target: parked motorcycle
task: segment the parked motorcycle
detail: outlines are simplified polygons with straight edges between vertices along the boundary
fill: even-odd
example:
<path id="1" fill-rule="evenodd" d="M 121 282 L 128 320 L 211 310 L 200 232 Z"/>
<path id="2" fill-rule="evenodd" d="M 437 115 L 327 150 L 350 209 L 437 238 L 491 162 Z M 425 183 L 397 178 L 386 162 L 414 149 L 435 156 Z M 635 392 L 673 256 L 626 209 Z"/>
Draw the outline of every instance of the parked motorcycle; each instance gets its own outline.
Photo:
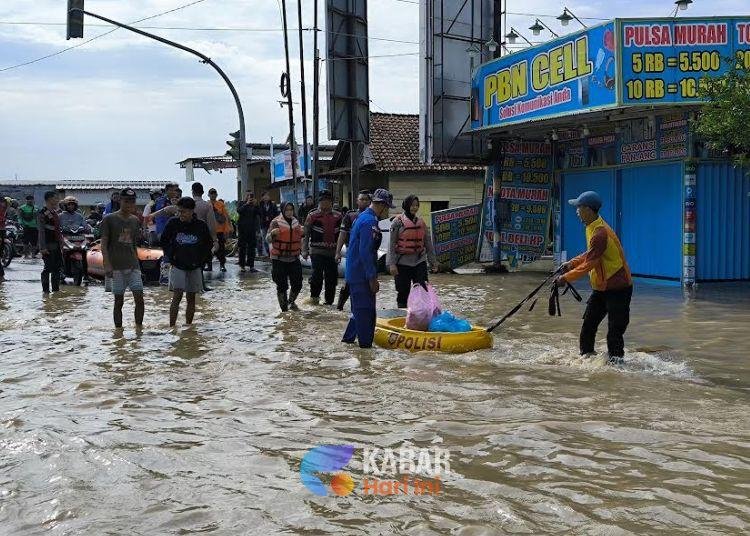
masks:
<path id="1" fill-rule="evenodd" d="M 22 237 L 22 229 L 18 224 L 12 221 L 7 221 L 5 229 L 5 239 L 2 250 L 2 260 L 3 266 L 7 267 L 11 262 L 13 258 L 22 256 L 24 247 Z"/>
<path id="2" fill-rule="evenodd" d="M 5 239 L 3 240 L 2 247 L 2 251 L 0 251 L 0 262 L 2 262 L 3 267 L 8 267 L 12 260 L 14 256 L 14 249 L 12 239 L 6 235 Z"/>
<path id="3" fill-rule="evenodd" d="M 84 260 L 87 253 L 88 241 L 85 233 L 86 229 L 82 227 L 68 230 L 63 236 L 63 266 L 65 275 L 72 278 L 76 286 L 80 286 L 85 275 L 84 264 Z"/>

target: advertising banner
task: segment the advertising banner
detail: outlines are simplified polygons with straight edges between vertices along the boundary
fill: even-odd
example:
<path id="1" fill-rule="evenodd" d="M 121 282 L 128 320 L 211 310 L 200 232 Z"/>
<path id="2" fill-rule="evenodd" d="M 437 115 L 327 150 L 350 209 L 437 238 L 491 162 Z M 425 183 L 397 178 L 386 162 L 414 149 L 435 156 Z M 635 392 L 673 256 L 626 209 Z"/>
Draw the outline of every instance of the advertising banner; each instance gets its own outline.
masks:
<path id="1" fill-rule="evenodd" d="M 475 73 L 472 83 L 472 130 L 486 128 L 567 114 L 577 113 L 616 105 L 616 77 L 614 23 L 610 22 L 500 58 L 480 66 Z"/>
<path id="2" fill-rule="evenodd" d="M 545 253 L 548 245 L 553 180 L 553 161 L 551 145 L 543 142 L 505 142 L 500 153 L 504 156 L 498 164 L 500 191 L 496 203 L 500 248 L 512 268 L 519 263 L 533 262 Z"/>
<path id="3" fill-rule="evenodd" d="M 662 20 L 632 19 L 617 21 L 620 47 L 619 60 L 621 102 L 626 105 L 647 105 L 663 103 L 688 103 L 698 101 L 697 95 L 701 78 L 720 76 L 730 68 L 730 60 L 737 58 L 750 68 L 750 17 L 737 18 L 691 19 L 666 19 Z"/>
<path id="4" fill-rule="evenodd" d="M 292 179 L 291 150 L 284 150 L 273 155 L 273 183 L 283 182 Z M 298 148 L 297 169 L 297 177 L 300 178 L 304 177 L 304 152 L 302 148 Z M 312 147 L 308 148 L 308 174 L 310 174 L 312 169 Z"/>
<path id="5" fill-rule="evenodd" d="M 477 249 L 480 230 L 481 204 L 476 204 L 439 211 L 431 212 L 431 226 L 433 242 L 437 259 L 441 267 L 455 268 L 474 261 L 477 256 Z"/>
<path id="6" fill-rule="evenodd" d="M 495 224 L 496 220 L 494 184 L 495 176 L 494 167 L 487 167 L 485 175 L 485 188 L 482 212 L 481 227 L 481 235 L 479 241 L 479 249 L 477 259 L 480 262 L 494 262 L 500 260 L 500 254 L 499 250 L 496 246 L 497 242 L 497 237 Z"/>

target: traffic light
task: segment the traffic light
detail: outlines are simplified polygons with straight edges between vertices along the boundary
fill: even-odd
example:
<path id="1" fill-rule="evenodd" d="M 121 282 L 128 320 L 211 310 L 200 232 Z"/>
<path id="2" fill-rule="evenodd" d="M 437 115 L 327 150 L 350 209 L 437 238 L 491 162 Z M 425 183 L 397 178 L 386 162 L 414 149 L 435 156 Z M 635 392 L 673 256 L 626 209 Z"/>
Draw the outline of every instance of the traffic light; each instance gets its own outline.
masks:
<path id="1" fill-rule="evenodd" d="M 226 152 L 224 156 L 230 156 L 235 160 L 239 161 L 240 153 L 240 132 L 239 130 L 230 134 L 232 140 L 225 142 L 232 148 Z"/>
<path id="2" fill-rule="evenodd" d="M 84 34 L 84 15 L 82 11 L 84 8 L 84 0 L 68 0 L 67 25 L 67 39 L 76 38 L 83 38 Z M 77 11 L 71 11 L 75 9 Z"/>

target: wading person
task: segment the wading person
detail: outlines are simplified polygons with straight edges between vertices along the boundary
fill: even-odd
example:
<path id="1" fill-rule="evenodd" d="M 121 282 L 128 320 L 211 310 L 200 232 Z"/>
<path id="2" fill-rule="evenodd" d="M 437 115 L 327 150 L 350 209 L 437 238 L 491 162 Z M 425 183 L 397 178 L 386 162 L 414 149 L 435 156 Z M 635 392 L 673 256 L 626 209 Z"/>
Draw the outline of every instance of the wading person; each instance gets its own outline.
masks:
<path id="1" fill-rule="evenodd" d="M 314 204 L 314 199 L 312 195 L 307 195 L 304 202 L 301 206 L 299 210 L 299 221 L 304 223 L 309 213 L 313 211 L 315 207 Z"/>
<path id="2" fill-rule="evenodd" d="M 58 194 L 54 191 L 49 191 L 44 194 L 45 205 L 39 212 L 37 216 L 38 238 L 38 243 L 43 260 L 44 267 L 40 277 L 44 295 L 48 295 L 50 291 L 50 282 L 53 293 L 59 291 L 60 279 L 59 275 L 62 264 L 62 251 L 63 239 L 61 231 L 59 216 L 57 212 L 58 204 Z"/>
<path id="3" fill-rule="evenodd" d="M 227 209 L 223 201 L 217 199 L 218 194 L 216 188 L 211 188 L 208 195 L 214 212 L 214 216 L 216 223 L 216 233 L 218 245 L 216 252 L 216 258 L 219 260 L 221 272 L 226 272 L 226 239 L 231 237 L 233 229 Z M 212 260 L 208 261 L 209 272 L 212 269 Z"/>
<path id="4" fill-rule="evenodd" d="M 159 210 L 156 206 L 156 202 L 162 197 L 162 193 L 160 189 L 152 189 L 150 192 L 150 200 L 146 205 L 142 213 L 147 231 L 147 240 L 150 247 L 155 247 L 158 243 L 158 237 L 156 229 L 156 225 L 154 221 L 148 217 L 151 213 Z"/>
<path id="5" fill-rule="evenodd" d="M 377 277 L 377 253 L 382 237 L 378 222 L 387 216 L 389 208 L 393 208 L 393 198 L 388 190 L 378 189 L 373 193 L 371 206 L 364 210 L 356 220 L 352 228 L 347 248 L 346 280 L 350 287 L 351 301 L 351 317 L 343 337 L 342 342 L 353 344 L 357 339 L 361 348 L 371 348 L 374 337 L 376 318 L 376 295 L 379 291 L 379 283 Z"/>
<path id="6" fill-rule="evenodd" d="M 112 192 L 109 203 L 105 206 L 103 214 L 106 215 L 113 213 L 119 210 L 120 206 L 120 192 Z"/>
<path id="7" fill-rule="evenodd" d="M 124 294 L 128 289 L 132 292 L 135 305 L 135 323 L 138 328 L 143 325 L 144 311 L 143 284 L 139 261 L 137 255 L 137 246 L 141 225 L 140 221 L 136 215 L 136 194 L 134 190 L 127 188 L 120 192 L 120 207 L 118 211 L 105 216 L 100 225 L 101 235 L 101 248 L 103 259 L 105 275 L 110 281 L 111 289 L 115 299 L 113 315 L 115 327 L 122 328 L 122 308 L 124 304 Z"/>
<path id="8" fill-rule="evenodd" d="M 310 258 L 312 265 L 312 274 L 309 281 L 311 298 L 311 303 L 317 305 L 325 282 L 325 303 L 330 306 L 334 302 L 338 279 L 338 268 L 335 258 L 338 234 L 343 216 L 339 212 L 332 209 L 332 194 L 324 189 L 320 194 L 318 209 L 312 211 L 308 216 L 305 223 L 305 233 L 302 251 L 303 258 Z"/>
<path id="9" fill-rule="evenodd" d="M 337 263 L 340 263 L 342 256 L 342 251 L 343 245 L 347 243 L 349 238 L 352 227 L 357 218 L 364 210 L 370 206 L 371 200 L 371 195 L 369 190 L 360 190 L 357 200 L 357 210 L 353 210 L 346 213 L 343 218 L 337 243 L 335 259 Z M 339 298 L 337 304 L 337 309 L 342 310 L 350 295 L 348 283 L 345 283 L 339 293 Z"/>
<path id="10" fill-rule="evenodd" d="M 10 205 L 6 198 L 0 195 L 0 248 L 5 248 L 6 226 L 6 222 L 8 218 L 8 212 Z M 4 266 L 0 262 L 0 281 L 4 280 Z"/>
<path id="11" fill-rule="evenodd" d="M 165 253 L 169 255 L 171 266 L 169 278 L 169 290 L 173 292 L 173 296 L 170 308 L 170 326 L 175 326 L 183 293 L 186 297 L 186 324 L 190 325 L 193 321 L 195 310 L 196 295 L 202 291 L 203 287 L 201 268 L 212 255 L 213 242 L 207 224 L 196 217 L 194 212 L 195 202 L 192 198 L 184 197 L 179 200 L 177 204 L 179 215 L 170 219 L 161 235 L 161 246 Z"/>
<path id="12" fill-rule="evenodd" d="M 216 222 L 214 214 L 213 206 L 202 198 L 204 191 L 203 185 L 198 182 L 192 184 L 191 189 L 193 198 L 196 202 L 195 213 L 198 219 L 205 222 L 208 226 L 211 234 L 214 246 L 213 247 L 214 253 L 218 248 L 218 239 L 216 233 Z M 205 291 L 213 290 L 207 286 L 204 278 L 203 289 Z"/>
<path id="13" fill-rule="evenodd" d="M 555 280 L 559 287 L 573 282 L 588 274 L 593 291 L 588 301 L 580 334 L 580 354 L 586 356 L 594 355 L 594 347 L 597 330 L 604 317 L 608 316 L 607 343 L 610 363 L 622 363 L 624 356 L 624 334 L 629 323 L 630 307 L 633 289 L 633 280 L 620 241 L 614 232 L 598 213 L 603 203 L 597 192 L 588 191 L 583 193 L 576 199 L 569 200 L 569 204 L 575 206 L 578 216 L 585 226 L 585 230 L 588 247 L 587 251 L 562 265 L 563 274 Z"/>
<path id="14" fill-rule="evenodd" d="M 37 216 L 38 212 L 34 204 L 34 195 L 26 195 L 26 203 L 19 208 L 19 222 L 23 228 L 24 257 L 28 260 L 31 256 L 36 257 L 36 248 L 38 241 Z"/>
<path id="15" fill-rule="evenodd" d="M 264 239 L 267 234 L 271 221 L 279 215 L 279 210 L 275 203 L 270 198 L 269 192 L 263 192 L 260 205 L 261 227 L 261 234 L 262 238 L 258 245 L 258 255 L 261 256 L 268 252 L 268 245 L 265 239 Z"/>
<path id="16" fill-rule="evenodd" d="M 276 285 L 279 305 L 282 311 L 297 310 L 296 300 L 302 288 L 302 267 L 299 257 L 302 246 L 303 231 L 302 227 L 294 216 L 294 203 L 288 202 L 282 206 L 282 213 L 271 221 L 268 234 L 266 238 L 271 247 L 270 251 L 272 262 L 272 278 Z M 289 288 L 289 295 L 286 294 Z"/>
<path id="17" fill-rule="evenodd" d="M 260 211 L 257 201 L 253 192 L 247 192 L 244 201 L 240 202 L 237 209 L 238 215 L 237 231 L 238 233 L 238 261 L 241 272 L 245 272 L 247 267 L 250 272 L 257 272 L 254 266 L 257 245 L 256 238 L 260 230 Z M 260 238 L 265 241 L 265 235 Z"/>
<path id="18" fill-rule="evenodd" d="M 408 195 L 402 205 L 403 213 L 394 219 L 391 225 L 389 247 L 386 261 L 390 274 L 394 276 L 397 293 L 397 308 L 406 308 L 411 288 L 414 283 L 426 283 L 428 279 L 428 262 L 433 272 L 437 272 L 438 267 L 430 233 L 423 219 L 418 216 L 419 206 L 419 198 L 414 195 Z"/>

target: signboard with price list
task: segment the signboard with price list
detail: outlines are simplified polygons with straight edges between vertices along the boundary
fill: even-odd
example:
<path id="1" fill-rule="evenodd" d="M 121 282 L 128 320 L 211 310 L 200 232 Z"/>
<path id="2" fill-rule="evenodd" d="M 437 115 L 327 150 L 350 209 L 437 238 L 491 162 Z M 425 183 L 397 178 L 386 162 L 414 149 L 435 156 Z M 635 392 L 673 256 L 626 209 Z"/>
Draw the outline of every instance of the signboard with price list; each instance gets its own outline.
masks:
<path id="1" fill-rule="evenodd" d="M 440 267 L 455 268 L 474 261 L 476 257 L 480 230 L 480 222 L 482 207 L 481 203 L 439 211 L 431 212 L 431 229 L 435 253 Z"/>
<path id="2" fill-rule="evenodd" d="M 629 19 L 617 21 L 619 49 L 618 59 L 620 78 L 620 102 L 624 105 L 698 102 L 699 87 L 703 78 L 720 76 L 728 71 L 733 60 L 737 60 L 746 67 L 750 67 L 750 17 L 729 17 L 702 19 Z"/>
<path id="3" fill-rule="evenodd" d="M 507 259 L 512 268 L 519 263 L 533 262 L 545 253 L 548 243 L 551 193 L 553 173 L 553 161 L 551 145 L 543 142 L 505 142 L 501 152 L 503 156 L 498 165 L 498 174 L 500 189 L 496 208 L 500 247 L 502 253 Z"/>

